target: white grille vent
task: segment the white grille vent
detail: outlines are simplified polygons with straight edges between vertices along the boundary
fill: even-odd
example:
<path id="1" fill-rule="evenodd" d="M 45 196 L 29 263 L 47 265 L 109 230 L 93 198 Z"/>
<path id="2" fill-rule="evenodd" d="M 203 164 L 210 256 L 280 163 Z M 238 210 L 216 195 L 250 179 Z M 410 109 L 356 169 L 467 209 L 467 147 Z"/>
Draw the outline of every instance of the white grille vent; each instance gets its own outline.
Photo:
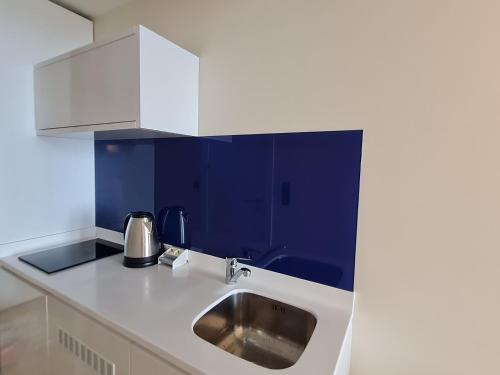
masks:
<path id="1" fill-rule="evenodd" d="M 115 364 L 109 361 L 104 358 L 91 348 L 80 340 L 79 340 L 61 328 L 58 328 L 58 343 L 68 352 L 76 357 L 82 362 L 92 369 L 96 374 L 103 375 L 115 375 Z"/>

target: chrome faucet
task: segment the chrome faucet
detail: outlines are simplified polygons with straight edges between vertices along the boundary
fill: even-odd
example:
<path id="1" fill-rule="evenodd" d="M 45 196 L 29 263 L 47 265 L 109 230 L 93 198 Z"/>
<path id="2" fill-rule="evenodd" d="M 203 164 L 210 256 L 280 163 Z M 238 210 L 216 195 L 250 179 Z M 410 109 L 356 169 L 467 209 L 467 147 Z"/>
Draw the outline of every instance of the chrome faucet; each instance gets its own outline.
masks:
<path id="1" fill-rule="evenodd" d="M 239 270 L 237 269 L 238 265 L 238 260 L 251 260 L 246 258 L 226 258 L 226 276 L 225 280 L 226 284 L 235 284 L 240 276 L 249 277 L 251 273 L 251 270 L 245 267 L 240 268 Z"/>

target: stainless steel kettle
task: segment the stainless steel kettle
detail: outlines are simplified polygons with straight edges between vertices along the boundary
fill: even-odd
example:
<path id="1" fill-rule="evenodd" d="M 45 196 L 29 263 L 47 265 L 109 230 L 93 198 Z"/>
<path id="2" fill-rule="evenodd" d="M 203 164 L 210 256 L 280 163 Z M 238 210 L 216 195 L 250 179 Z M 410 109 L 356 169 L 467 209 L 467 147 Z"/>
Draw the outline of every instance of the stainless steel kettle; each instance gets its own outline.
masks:
<path id="1" fill-rule="evenodd" d="M 125 267 L 137 268 L 146 267 L 157 263 L 158 258 L 161 245 L 158 239 L 155 223 L 154 215 L 149 212 L 131 212 L 126 217 L 124 223 L 124 259 L 123 263 Z"/>

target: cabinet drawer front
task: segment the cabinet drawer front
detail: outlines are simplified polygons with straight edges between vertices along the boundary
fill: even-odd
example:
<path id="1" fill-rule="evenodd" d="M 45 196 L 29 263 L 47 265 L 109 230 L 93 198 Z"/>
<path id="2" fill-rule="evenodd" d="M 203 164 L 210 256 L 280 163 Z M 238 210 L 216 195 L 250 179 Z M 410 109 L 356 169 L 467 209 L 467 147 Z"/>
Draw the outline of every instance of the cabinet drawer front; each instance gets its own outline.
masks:
<path id="1" fill-rule="evenodd" d="M 50 365 L 53 374 L 101 375 L 129 375 L 129 345 L 128 341 L 96 322 L 56 299 L 49 296 L 48 301 L 49 333 Z"/>
<path id="2" fill-rule="evenodd" d="M 139 90 L 138 82 L 139 78 L 138 37 L 134 34 L 115 41 L 48 64 L 36 67 L 35 72 L 36 123 L 38 129 L 44 129 L 123 122 L 136 121 L 138 114 Z"/>

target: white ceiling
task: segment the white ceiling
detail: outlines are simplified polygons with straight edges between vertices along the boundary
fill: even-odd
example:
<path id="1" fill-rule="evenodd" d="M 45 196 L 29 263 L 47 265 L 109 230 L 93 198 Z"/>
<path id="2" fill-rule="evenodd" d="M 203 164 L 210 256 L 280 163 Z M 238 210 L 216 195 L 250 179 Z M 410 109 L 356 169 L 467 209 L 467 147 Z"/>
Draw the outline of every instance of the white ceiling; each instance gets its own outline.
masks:
<path id="1" fill-rule="evenodd" d="M 55 3 L 68 9 L 85 17 L 91 19 L 108 12 L 120 6 L 132 1 L 134 0 L 49 0 Z"/>

